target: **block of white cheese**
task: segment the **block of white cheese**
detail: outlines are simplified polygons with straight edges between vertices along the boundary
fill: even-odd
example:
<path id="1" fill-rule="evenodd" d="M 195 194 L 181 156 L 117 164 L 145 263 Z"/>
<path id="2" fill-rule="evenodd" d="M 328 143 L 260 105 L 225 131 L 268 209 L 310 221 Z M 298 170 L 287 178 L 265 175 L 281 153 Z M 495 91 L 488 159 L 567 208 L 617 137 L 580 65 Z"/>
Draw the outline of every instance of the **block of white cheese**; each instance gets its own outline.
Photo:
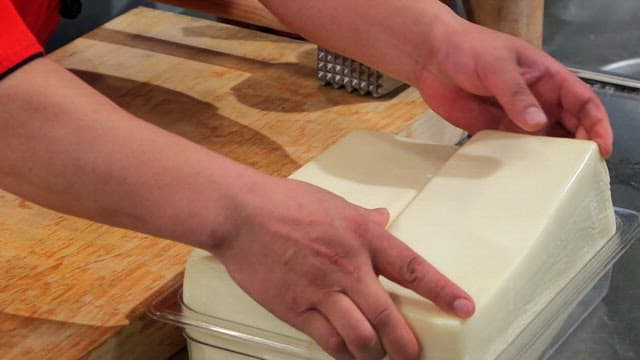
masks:
<path id="1" fill-rule="evenodd" d="M 494 359 L 615 231 L 615 220 L 610 196 L 607 170 L 595 144 L 587 141 L 540 137 L 486 131 L 478 134 L 461 148 L 410 143 L 385 135 L 362 132 L 351 134 L 294 174 L 292 178 L 307 181 L 335 192 L 355 203 L 368 208 L 389 207 L 394 219 L 389 229 L 467 291 L 476 300 L 476 313 L 470 320 L 462 320 L 442 312 L 431 303 L 408 290 L 384 280 L 384 284 L 423 344 L 425 359 Z M 183 297 L 185 304 L 195 311 L 283 335 L 302 343 L 311 342 L 306 336 L 269 314 L 237 287 L 214 257 L 202 251 L 195 251 L 188 262 L 184 282 Z M 201 333 L 199 341 L 214 341 Z"/>

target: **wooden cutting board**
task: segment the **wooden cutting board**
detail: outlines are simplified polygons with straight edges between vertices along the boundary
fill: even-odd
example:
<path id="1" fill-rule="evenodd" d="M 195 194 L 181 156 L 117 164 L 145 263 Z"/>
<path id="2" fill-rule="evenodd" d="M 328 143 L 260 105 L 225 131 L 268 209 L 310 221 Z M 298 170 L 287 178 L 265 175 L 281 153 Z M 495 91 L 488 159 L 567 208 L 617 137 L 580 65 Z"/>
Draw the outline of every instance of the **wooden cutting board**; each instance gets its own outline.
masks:
<path id="1" fill-rule="evenodd" d="M 353 129 L 365 128 L 394 133 L 401 131 L 426 110 L 417 91 L 409 89 L 392 98 L 375 99 L 319 86 L 315 78 L 315 45 L 185 16 L 139 7 L 49 55 L 51 59 L 65 66 L 122 107 L 148 121 L 269 174 L 286 176 Z M 4 359 L 71 359 L 82 358 L 139 359 L 165 358 L 184 344 L 179 329 L 150 320 L 143 312 L 151 300 L 181 280 L 186 258 L 192 248 L 181 244 L 64 215 L 45 209 L 5 192 L 0 192 L 0 356 Z"/>

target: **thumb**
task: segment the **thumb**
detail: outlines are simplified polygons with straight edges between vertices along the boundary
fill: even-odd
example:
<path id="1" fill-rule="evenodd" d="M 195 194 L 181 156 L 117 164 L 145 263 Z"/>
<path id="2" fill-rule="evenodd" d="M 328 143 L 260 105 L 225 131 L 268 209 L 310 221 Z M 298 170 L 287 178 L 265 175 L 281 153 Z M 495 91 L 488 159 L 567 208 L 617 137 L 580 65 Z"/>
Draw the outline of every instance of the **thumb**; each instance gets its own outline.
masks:
<path id="1" fill-rule="evenodd" d="M 390 218 L 390 214 L 388 210 L 384 208 L 377 208 L 375 209 L 369 210 L 369 213 L 375 223 L 379 225 L 383 228 L 387 226 Z"/>
<path id="2" fill-rule="evenodd" d="M 530 90 L 529 87 L 521 75 L 520 70 L 516 63 L 512 61 L 504 61 L 505 65 L 499 70 L 483 76 L 486 81 L 486 86 L 498 101 L 512 121 L 521 128 L 529 132 L 535 132 L 545 127 L 548 123 L 548 119 L 539 103 Z"/>

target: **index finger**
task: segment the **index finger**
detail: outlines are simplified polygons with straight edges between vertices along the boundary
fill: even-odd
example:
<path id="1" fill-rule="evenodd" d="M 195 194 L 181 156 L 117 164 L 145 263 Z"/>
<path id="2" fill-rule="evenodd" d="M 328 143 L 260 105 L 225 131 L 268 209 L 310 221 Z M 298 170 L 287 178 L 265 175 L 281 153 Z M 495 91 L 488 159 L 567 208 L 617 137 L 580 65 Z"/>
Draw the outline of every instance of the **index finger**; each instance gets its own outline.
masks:
<path id="1" fill-rule="evenodd" d="M 374 267 L 379 274 L 384 276 L 388 279 L 414 291 L 420 295 L 430 300 L 437 306 L 443 310 L 463 318 L 469 318 L 475 311 L 475 306 L 470 296 L 463 290 L 422 257 L 401 241 L 386 231 L 383 231 L 378 241 L 372 241 L 372 259 Z"/>
<path id="2" fill-rule="evenodd" d="M 613 133 L 608 115 L 602 103 L 590 86 L 571 73 L 568 69 L 564 68 L 559 74 L 560 88 L 560 98 L 562 109 L 561 121 L 565 127 L 573 131 L 577 138 L 589 139 L 594 141 L 598 144 L 601 154 L 605 157 L 611 155 L 613 144 Z"/>

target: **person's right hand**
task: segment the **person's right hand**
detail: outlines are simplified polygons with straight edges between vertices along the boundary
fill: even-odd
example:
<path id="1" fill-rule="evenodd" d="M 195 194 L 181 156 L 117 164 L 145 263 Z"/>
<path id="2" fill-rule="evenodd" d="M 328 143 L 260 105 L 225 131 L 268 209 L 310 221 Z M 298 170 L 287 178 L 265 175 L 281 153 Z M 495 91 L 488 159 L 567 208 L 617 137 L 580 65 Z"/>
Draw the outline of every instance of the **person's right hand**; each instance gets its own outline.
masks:
<path id="1" fill-rule="evenodd" d="M 311 336 L 329 354 L 339 359 L 379 359 L 387 353 L 394 359 L 414 359 L 419 357 L 420 349 L 416 338 L 378 279 L 381 275 L 406 287 L 431 300 L 444 311 L 466 318 L 474 313 L 474 304 L 469 296 L 426 261 L 385 229 L 390 214 L 384 209 L 369 210 L 358 207 L 329 192 L 309 184 L 293 180 L 265 177 L 258 184 L 259 188 L 243 194 L 230 233 L 212 251 L 220 258 L 234 280 L 254 299 L 282 320 Z"/>

